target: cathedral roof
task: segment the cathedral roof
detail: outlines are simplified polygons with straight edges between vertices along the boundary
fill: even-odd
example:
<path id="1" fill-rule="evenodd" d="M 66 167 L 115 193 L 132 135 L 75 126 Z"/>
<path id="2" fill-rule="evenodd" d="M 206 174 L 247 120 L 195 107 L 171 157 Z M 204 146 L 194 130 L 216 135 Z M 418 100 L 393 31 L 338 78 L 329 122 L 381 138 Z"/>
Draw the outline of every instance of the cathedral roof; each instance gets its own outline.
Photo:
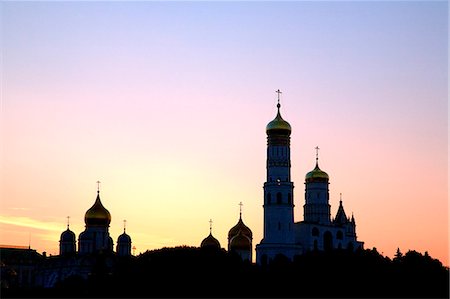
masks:
<path id="1" fill-rule="evenodd" d="M 68 227 L 67 230 L 62 233 L 60 239 L 61 242 L 75 242 L 76 237 L 74 232 L 72 232 Z"/>
<path id="2" fill-rule="evenodd" d="M 242 231 L 239 231 L 239 233 L 230 239 L 230 248 L 231 250 L 236 249 L 251 249 L 251 245 L 252 246 L 251 240 L 248 236 L 244 235 Z"/>
<path id="3" fill-rule="evenodd" d="M 94 204 L 85 214 L 85 221 L 86 225 L 90 225 L 109 226 L 109 225 L 111 221 L 111 216 L 109 212 L 102 204 L 99 195 L 99 191 L 97 191 L 97 196 L 96 200 Z"/>
<path id="4" fill-rule="evenodd" d="M 233 227 L 229 230 L 228 236 L 229 240 L 236 236 L 240 233 L 245 236 L 251 239 L 252 239 L 252 231 L 243 223 L 242 218 L 243 217 L 240 217 L 238 223 Z"/>
<path id="5" fill-rule="evenodd" d="M 131 243 L 131 238 L 127 233 L 126 235 L 125 230 L 123 234 L 122 234 L 118 237 L 118 241 L 116 242 L 121 243 Z"/>
<path id="6" fill-rule="evenodd" d="M 216 238 L 212 236 L 211 231 L 210 233 L 201 243 L 200 247 L 203 248 L 215 248 L 220 249 L 221 247 L 219 242 Z"/>
<path id="7" fill-rule="evenodd" d="M 318 181 L 329 180 L 329 178 L 328 174 L 320 169 L 318 165 L 318 161 L 316 161 L 316 165 L 314 169 L 306 174 L 305 179 L 308 182 L 315 181 L 320 180 Z"/>
<path id="8" fill-rule="evenodd" d="M 338 224 L 344 224 L 348 222 L 347 216 L 346 215 L 342 204 L 342 200 L 340 200 L 340 204 L 335 218 L 334 222 Z"/>
<path id="9" fill-rule="evenodd" d="M 277 107 L 278 109 L 276 117 L 272 121 L 267 124 L 266 128 L 266 132 L 268 135 L 273 134 L 277 134 L 290 135 L 291 133 L 291 128 L 290 124 L 281 117 L 280 110 L 280 105 L 278 102 Z"/>

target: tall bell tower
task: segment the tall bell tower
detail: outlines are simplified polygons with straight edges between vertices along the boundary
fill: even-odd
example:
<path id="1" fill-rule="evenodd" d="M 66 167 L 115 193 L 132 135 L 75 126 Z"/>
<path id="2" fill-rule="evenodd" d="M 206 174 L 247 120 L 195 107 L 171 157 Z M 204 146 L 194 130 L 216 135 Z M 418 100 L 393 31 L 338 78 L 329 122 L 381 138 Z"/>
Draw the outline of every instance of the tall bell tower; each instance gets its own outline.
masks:
<path id="1" fill-rule="evenodd" d="M 291 166 L 290 157 L 290 142 L 291 128 L 290 124 L 281 117 L 280 110 L 280 97 L 281 91 L 277 90 L 278 97 L 277 112 L 275 119 L 268 123 L 266 127 L 267 141 L 267 158 L 266 163 L 267 177 L 263 187 L 264 191 L 264 226 L 263 239 L 256 247 L 257 263 L 263 263 L 268 262 L 280 253 L 291 259 L 295 253 L 294 238 L 294 203 L 293 190 L 294 186 L 291 180 L 290 170 Z"/>

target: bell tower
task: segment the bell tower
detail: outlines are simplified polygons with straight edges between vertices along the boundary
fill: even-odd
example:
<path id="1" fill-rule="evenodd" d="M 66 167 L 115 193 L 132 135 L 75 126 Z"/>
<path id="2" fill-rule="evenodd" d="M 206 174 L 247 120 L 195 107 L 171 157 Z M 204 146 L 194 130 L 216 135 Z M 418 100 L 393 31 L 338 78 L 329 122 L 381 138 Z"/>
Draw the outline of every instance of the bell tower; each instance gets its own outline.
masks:
<path id="1" fill-rule="evenodd" d="M 293 256 L 292 247 L 294 244 L 294 205 L 293 190 L 294 186 L 291 180 L 290 167 L 291 169 L 290 154 L 290 142 L 291 128 L 290 124 L 281 117 L 280 110 L 280 97 L 281 91 L 277 90 L 278 97 L 277 112 L 275 119 L 270 122 L 266 127 L 267 140 L 266 181 L 263 186 L 264 192 L 264 227 L 263 238 L 260 244 L 257 245 L 257 263 L 263 263 L 272 259 L 278 254 L 282 254 L 289 258 Z"/>

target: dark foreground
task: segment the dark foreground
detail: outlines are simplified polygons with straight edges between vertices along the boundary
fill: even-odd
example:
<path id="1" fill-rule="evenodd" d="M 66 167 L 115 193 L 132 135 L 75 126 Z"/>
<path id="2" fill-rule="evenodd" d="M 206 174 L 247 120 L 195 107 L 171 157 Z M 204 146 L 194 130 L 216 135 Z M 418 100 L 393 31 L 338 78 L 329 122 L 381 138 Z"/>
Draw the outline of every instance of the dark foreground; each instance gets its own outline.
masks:
<path id="1" fill-rule="evenodd" d="M 260 266 L 241 261 L 238 257 L 223 251 L 207 251 L 192 247 L 175 247 L 146 252 L 134 258 L 120 261 L 112 273 L 103 269 L 100 263 L 87 280 L 76 275 L 58 283 L 55 288 L 15 288 L 1 289 L 1 298 L 61 298 L 65 297 L 80 298 L 119 298 L 151 298 L 214 298 L 283 298 L 444 298 L 449 298 L 449 271 L 440 261 L 414 251 L 398 256 L 392 260 L 379 254 L 376 249 L 353 252 L 342 250 L 327 252 L 313 252 L 296 258 L 293 262 L 289 262 L 282 257 L 277 258 L 270 265 Z"/>

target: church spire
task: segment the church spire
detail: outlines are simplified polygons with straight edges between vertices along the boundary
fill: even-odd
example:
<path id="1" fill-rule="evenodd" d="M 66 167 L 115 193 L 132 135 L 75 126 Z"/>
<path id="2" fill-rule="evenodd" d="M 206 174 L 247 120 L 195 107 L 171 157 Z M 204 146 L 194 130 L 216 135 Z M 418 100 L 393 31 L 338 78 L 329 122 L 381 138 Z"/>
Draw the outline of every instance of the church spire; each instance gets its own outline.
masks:
<path id="1" fill-rule="evenodd" d="M 316 153 L 316 167 L 318 167 L 319 153 L 320 148 L 317 146 L 315 147 Z"/>
<path id="2" fill-rule="evenodd" d="M 277 105 L 278 113 L 279 114 L 281 104 L 280 106 L 280 96 L 282 92 L 278 89 L 279 90 L 275 91 L 278 95 L 278 101 Z"/>
<path id="3" fill-rule="evenodd" d="M 212 219 L 209 220 L 210 226 L 210 235 L 212 235 L 212 223 L 213 223 Z"/>
<path id="4" fill-rule="evenodd" d="M 240 209 L 240 219 L 242 219 L 242 206 L 243 206 L 242 202 L 239 203 Z"/>

